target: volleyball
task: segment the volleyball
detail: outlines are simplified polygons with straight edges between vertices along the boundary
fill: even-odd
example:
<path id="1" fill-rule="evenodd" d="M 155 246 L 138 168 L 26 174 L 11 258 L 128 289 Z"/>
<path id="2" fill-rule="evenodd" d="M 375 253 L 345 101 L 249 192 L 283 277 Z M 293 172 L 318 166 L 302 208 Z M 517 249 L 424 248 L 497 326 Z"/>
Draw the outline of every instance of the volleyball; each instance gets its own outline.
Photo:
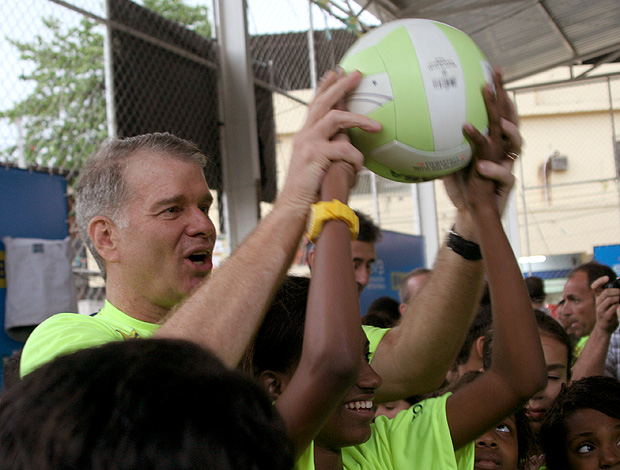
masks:
<path id="1" fill-rule="evenodd" d="M 363 153 L 366 167 L 380 176 L 396 181 L 411 183 L 427 181 L 453 173 L 467 166 L 471 159 L 472 149 L 461 129 L 467 121 L 483 133 L 488 132 L 488 118 L 482 94 L 482 90 L 486 83 L 492 83 L 492 68 L 482 52 L 467 34 L 447 24 L 425 19 L 402 19 L 386 23 L 366 33 L 355 42 L 342 58 L 340 66 L 348 73 L 359 69 L 363 77 L 359 87 L 346 99 L 349 111 L 365 115 L 380 122 L 383 127 L 381 132 L 373 134 L 357 129 L 350 130 L 351 142 Z"/>

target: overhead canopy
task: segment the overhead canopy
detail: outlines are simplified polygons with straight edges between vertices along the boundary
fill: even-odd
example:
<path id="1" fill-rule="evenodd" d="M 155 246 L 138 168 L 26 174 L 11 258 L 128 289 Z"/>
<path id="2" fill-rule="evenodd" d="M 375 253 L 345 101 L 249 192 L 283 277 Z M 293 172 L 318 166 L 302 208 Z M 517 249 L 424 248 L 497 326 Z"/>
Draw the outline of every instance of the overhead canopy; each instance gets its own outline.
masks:
<path id="1" fill-rule="evenodd" d="M 427 18 L 447 23 L 469 34 L 485 53 L 492 64 L 501 67 L 506 81 L 514 81 L 561 65 L 592 64 L 590 72 L 603 63 L 618 61 L 620 54 L 620 0 L 392 0 L 355 0 L 358 4 L 374 14 L 383 22 L 401 18 Z"/>

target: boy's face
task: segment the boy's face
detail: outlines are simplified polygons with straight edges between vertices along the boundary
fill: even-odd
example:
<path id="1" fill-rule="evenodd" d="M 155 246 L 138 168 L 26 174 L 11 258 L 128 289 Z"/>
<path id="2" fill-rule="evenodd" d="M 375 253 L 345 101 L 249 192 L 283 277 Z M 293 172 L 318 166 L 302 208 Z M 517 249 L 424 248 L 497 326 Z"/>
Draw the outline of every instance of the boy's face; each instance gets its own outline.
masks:
<path id="1" fill-rule="evenodd" d="M 535 395 L 528 403 L 526 407 L 528 417 L 532 428 L 535 434 L 539 432 L 546 413 L 550 406 L 561 390 L 562 386 L 567 383 L 568 365 L 568 353 L 566 345 L 554 338 L 541 332 L 541 342 L 547 367 L 548 383 L 545 389 Z"/>
<path id="2" fill-rule="evenodd" d="M 475 457 L 474 470 L 517 470 L 518 460 L 518 438 L 515 418 L 514 415 L 503 420 L 475 441 Z"/>
<path id="3" fill-rule="evenodd" d="M 352 244 L 352 253 L 355 277 L 358 288 L 358 292 L 360 295 L 366 286 L 370 283 L 371 269 L 373 264 L 376 260 L 375 244 L 373 243 L 356 240 Z"/>
<path id="4" fill-rule="evenodd" d="M 620 469 L 620 420 L 612 417 L 593 409 L 579 409 L 566 419 L 566 443 L 568 458 L 571 470 Z"/>

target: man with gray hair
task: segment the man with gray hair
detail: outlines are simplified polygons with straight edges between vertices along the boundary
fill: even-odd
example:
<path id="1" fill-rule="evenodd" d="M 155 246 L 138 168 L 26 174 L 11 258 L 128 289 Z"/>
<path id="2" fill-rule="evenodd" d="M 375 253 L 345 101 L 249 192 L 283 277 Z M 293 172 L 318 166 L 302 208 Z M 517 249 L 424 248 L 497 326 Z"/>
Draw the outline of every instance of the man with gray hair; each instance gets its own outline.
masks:
<path id="1" fill-rule="evenodd" d="M 317 200 L 323 177 L 334 162 L 346 161 L 360 170 L 363 157 L 341 132 L 344 128 L 357 127 L 370 132 L 379 131 L 380 125 L 367 117 L 335 109 L 361 79 L 359 72 L 347 75 L 330 72 L 323 79 L 314 100 L 309 107 L 306 123 L 295 137 L 289 172 L 284 186 L 272 210 L 209 281 L 204 282 L 212 271 L 212 251 L 217 236 L 209 214 L 212 198 L 203 173 L 205 158 L 195 145 L 169 134 L 154 134 L 110 141 L 89 161 L 82 172 L 76 195 L 76 210 L 80 233 L 105 273 L 106 301 L 102 310 L 92 317 L 66 313 L 52 316 L 36 328 L 27 341 L 22 355 L 21 374 L 25 375 L 56 356 L 111 341 L 154 335 L 192 340 L 215 351 L 227 366 L 236 367 L 261 322 L 266 308 L 290 265 L 305 227 L 311 204 Z"/>
<path id="2" fill-rule="evenodd" d="M 287 179 L 271 211 L 222 266 L 210 278 L 215 229 L 208 215 L 212 200 L 195 147 L 168 135 L 156 134 L 112 142 L 87 165 L 78 191 L 81 232 L 105 270 L 107 300 L 103 310 L 91 317 L 72 314 L 56 314 L 37 327 L 24 347 L 20 374 L 24 375 L 56 356 L 102 343 L 136 337 L 158 336 L 190 340 L 214 351 L 227 366 L 236 367 L 263 320 L 266 309 L 292 261 L 304 231 L 311 207 L 318 199 L 323 177 L 335 162 L 347 162 L 359 171 L 364 158 L 342 131 L 356 126 L 367 132 L 379 132 L 381 126 L 372 119 L 340 109 L 345 96 L 359 85 L 361 74 L 329 73 L 321 80 L 303 128 L 296 134 Z M 415 301 L 407 304 L 407 322 L 397 328 L 367 333 L 374 354 L 372 365 L 383 378 L 383 385 L 377 394 L 377 401 L 388 401 L 434 390 L 443 380 L 471 320 L 482 285 L 483 269 L 475 224 L 465 202 L 464 171 L 445 178 L 446 189 L 457 210 L 455 226 L 438 254 L 433 274 Z M 485 90 L 489 113 L 489 135 L 475 138 L 491 140 L 492 156 L 481 155 L 476 171 L 496 182 L 499 210 L 503 209 L 514 180 L 511 171 L 514 158 L 507 153 L 520 151 L 521 141 L 512 107 L 496 75 L 497 99 Z M 501 161 L 484 160 L 504 151 Z M 464 131 L 473 138 L 473 128 L 466 126 Z M 364 258 L 364 270 L 371 264 Z"/>

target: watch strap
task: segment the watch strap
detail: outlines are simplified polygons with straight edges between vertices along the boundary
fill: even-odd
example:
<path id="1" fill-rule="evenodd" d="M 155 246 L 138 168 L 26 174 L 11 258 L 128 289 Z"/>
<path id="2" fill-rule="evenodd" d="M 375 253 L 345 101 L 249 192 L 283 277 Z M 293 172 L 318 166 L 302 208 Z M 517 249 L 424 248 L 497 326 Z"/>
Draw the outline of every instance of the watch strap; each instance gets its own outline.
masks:
<path id="1" fill-rule="evenodd" d="M 452 229 L 449 232 L 447 240 L 447 247 L 467 260 L 474 261 L 482 259 L 482 255 L 480 247 L 477 243 L 464 239 Z"/>

